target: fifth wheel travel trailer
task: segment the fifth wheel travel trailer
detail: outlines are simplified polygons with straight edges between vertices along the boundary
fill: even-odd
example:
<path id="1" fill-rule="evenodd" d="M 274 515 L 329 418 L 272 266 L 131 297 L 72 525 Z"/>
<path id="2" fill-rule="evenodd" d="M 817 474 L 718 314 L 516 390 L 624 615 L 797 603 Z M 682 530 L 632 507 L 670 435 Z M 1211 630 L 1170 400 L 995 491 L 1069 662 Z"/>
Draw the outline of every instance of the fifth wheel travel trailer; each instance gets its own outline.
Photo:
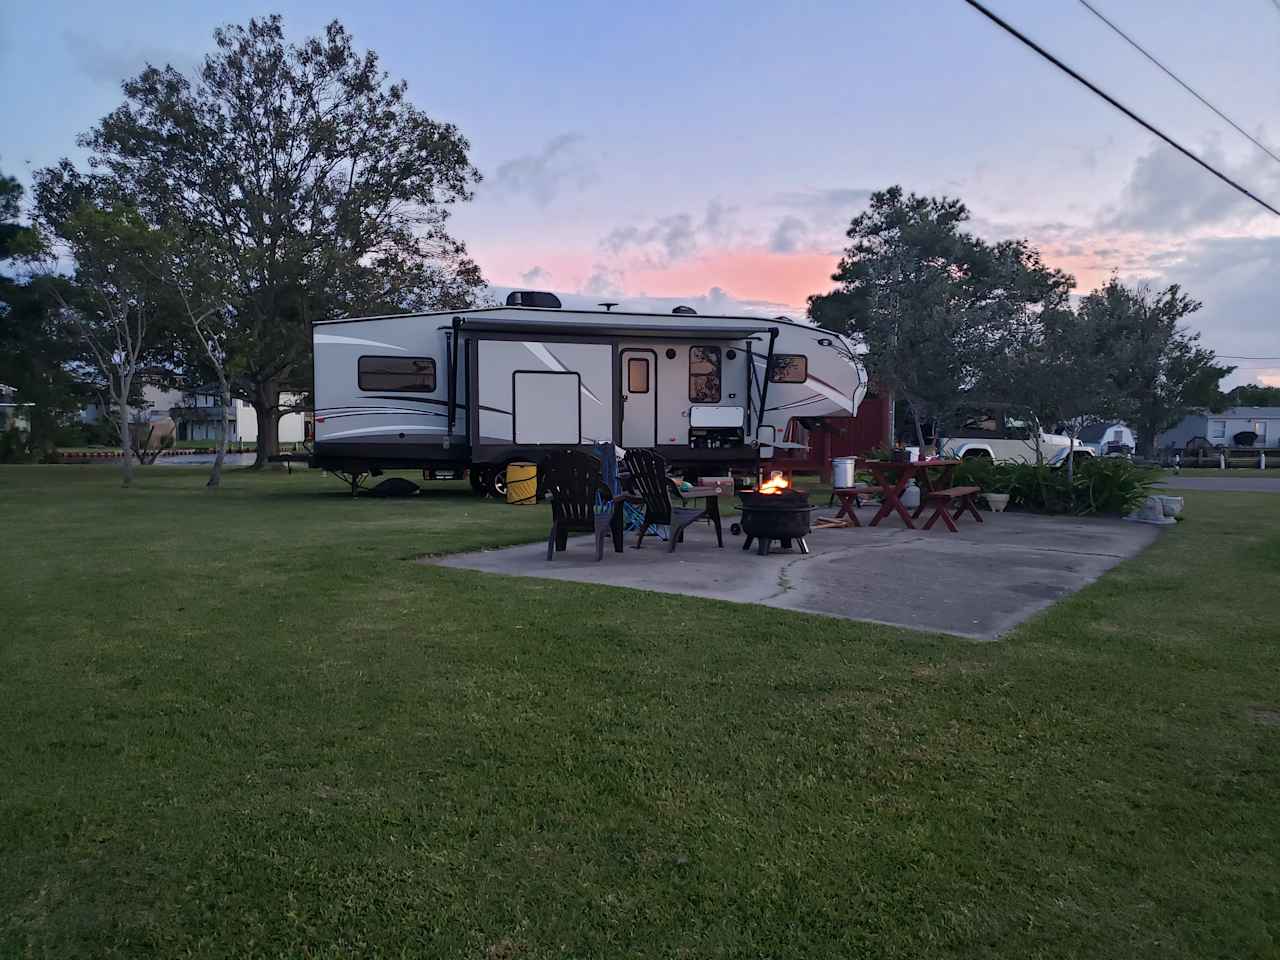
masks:
<path id="1" fill-rule="evenodd" d="M 866 390 L 866 376 L 850 342 L 837 333 L 780 318 L 697 316 L 685 307 L 672 314 L 560 309 L 553 294 L 515 293 L 504 307 L 319 321 L 314 326 L 315 437 L 311 464 L 353 478 L 395 469 L 421 469 L 431 477 L 459 476 L 468 469 L 477 492 L 498 492 L 507 463 L 540 460 L 548 450 L 612 442 L 622 448 L 652 448 L 689 477 L 755 472 L 773 456 L 790 418 L 855 414 Z"/>

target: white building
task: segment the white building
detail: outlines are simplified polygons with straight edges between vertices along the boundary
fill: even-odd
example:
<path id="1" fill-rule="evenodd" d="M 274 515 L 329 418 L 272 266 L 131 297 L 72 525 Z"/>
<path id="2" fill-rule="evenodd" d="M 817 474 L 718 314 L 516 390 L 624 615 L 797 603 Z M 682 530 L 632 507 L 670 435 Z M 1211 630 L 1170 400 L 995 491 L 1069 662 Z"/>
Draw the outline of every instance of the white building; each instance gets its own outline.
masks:
<path id="1" fill-rule="evenodd" d="M 132 413 L 133 419 L 154 428 L 152 434 L 153 443 L 172 433 L 178 442 L 195 441 L 217 441 L 222 416 L 220 397 L 216 388 L 208 387 L 186 392 L 161 389 L 150 384 L 143 387 L 143 405 Z M 228 440 L 233 443 L 256 441 L 258 434 L 256 413 L 251 405 L 240 399 L 233 399 L 229 420 L 230 432 Z M 283 415 L 278 426 L 280 443 L 299 443 L 308 438 L 308 413 L 296 412 Z M 81 420 L 91 424 L 101 419 L 104 411 L 95 403 L 81 411 Z M 306 398 L 299 395 L 282 394 L 281 405 L 300 403 Z"/>
<path id="2" fill-rule="evenodd" d="M 177 440 L 182 441 L 217 441 L 222 418 L 221 398 L 216 388 L 206 388 L 186 393 L 180 402 L 171 409 L 177 424 Z M 236 397 L 232 402 L 229 420 L 231 442 L 255 442 L 258 436 L 257 413 L 251 405 Z M 308 437 L 307 414 L 300 412 L 283 414 L 279 422 L 279 442 L 284 443 L 301 443 Z M 304 397 L 287 394 L 282 394 L 280 403 L 285 406 L 303 402 Z"/>
<path id="3" fill-rule="evenodd" d="M 0 384 L 0 431 L 5 431 L 15 427 L 18 431 L 25 432 L 30 430 L 29 417 L 24 409 L 30 405 L 17 402 L 17 389 L 4 384 Z"/>
<path id="4" fill-rule="evenodd" d="M 1109 453 L 1125 453 L 1132 454 L 1136 448 L 1136 435 L 1129 425 L 1121 421 L 1105 421 L 1084 427 L 1078 435 L 1078 440 L 1092 451 L 1096 455 L 1103 456 Z"/>
<path id="5" fill-rule="evenodd" d="M 1157 447 L 1161 449 L 1183 449 L 1193 440 L 1202 439 L 1212 446 L 1232 447 L 1241 445 L 1235 440 L 1239 433 L 1254 433 L 1257 437 L 1253 447 L 1280 447 L 1280 407 L 1233 407 L 1218 413 L 1207 412 L 1186 417 L 1176 426 L 1158 436 Z"/>

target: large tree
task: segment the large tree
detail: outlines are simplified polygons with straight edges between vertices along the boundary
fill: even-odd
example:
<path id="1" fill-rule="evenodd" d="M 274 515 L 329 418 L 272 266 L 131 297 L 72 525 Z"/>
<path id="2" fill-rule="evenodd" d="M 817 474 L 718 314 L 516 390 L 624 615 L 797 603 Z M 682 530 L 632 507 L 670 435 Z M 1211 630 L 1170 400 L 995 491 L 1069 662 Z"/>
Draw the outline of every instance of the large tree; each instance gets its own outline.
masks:
<path id="1" fill-rule="evenodd" d="M 923 421 L 946 418 L 990 368 L 1003 331 L 1065 301 L 1072 285 L 1071 277 L 1044 266 L 1035 250 L 1020 240 L 990 245 L 962 230 L 970 214 L 959 200 L 907 194 L 898 186 L 874 193 L 867 211 L 853 218 L 847 233 L 850 242 L 833 276 L 837 289 L 809 299 L 809 316 L 822 326 L 847 333 L 866 346 L 869 371 L 880 385 L 894 392 L 910 410 L 919 442 L 923 442 Z"/>
<path id="2" fill-rule="evenodd" d="M 1233 406 L 1266 407 L 1280 407 L 1280 386 L 1275 386 L 1251 383 L 1237 386 L 1224 394 L 1218 404 L 1212 408 L 1217 412 Z"/>
<path id="3" fill-rule="evenodd" d="M 1113 317 L 1093 311 L 1076 311 L 1068 303 L 1040 312 L 1031 323 L 1009 328 L 996 361 L 976 391 L 984 397 L 1024 407 L 1034 412 L 1041 428 L 1060 427 L 1070 438 L 1072 452 L 1082 427 L 1120 415 L 1125 403 L 1116 382 L 1117 356 Z M 1065 465 L 1069 480 L 1074 477 L 1075 455 L 1069 454 Z M 1037 436 L 1033 441 L 1038 463 L 1043 453 Z"/>
<path id="4" fill-rule="evenodd" d="M 1139 452 L 1148 457 L 1153 454 L 1157 435 L 1175 425 L 1186 415 L 1213 406 L 1220 397 L 1219 382 L 1235 368 L 1217 364 L 1214 352 L 1199 345 L 1200 336 L 1181 323 L 1202 305 L 1184 294 L 1177 284 L 1155 292 L 1144 286 L 1130 288 L 1113 277 L 1108 283 L 1084 297 L 1077 308 L 1083 319 L 1108 330 L 1112 375 L 1123 408 L 1136 432 Z"/>
<path id="5" fill-rule="evenodd" d="M 41 211 L 42 221 L 59 243 L 60 251 L 76 264 L 70 283 L 58 283 L 52 276 L 50 289 L 63 317 L 79 335 L 87 365 L 110 399 L 103 411 L 114 418 L 119 432 L 123 485 L 132 484 L 135 453 L 143 463 L 148 442 L 139 443 L 141 426 L 137 403 L 144 377 L 169 356 L 171 295 L 155 271 L 166 240 L 134 208 L 98 197 L 97 202 L 85 199 L 69 211 L 56 205 Z"/>
<path id="6" fill-rule="evenodd" d="M 58 281 L 43 277 L 37 266 L 47 253 L 43 237 L 29 224 L 20 222 L 23 190 L 16 178 L 0 175 L 0 382 L 13 388 L 29 427 L 24 436 L 15 439 L 21 450 L 10 449 L 10 455 L 35 458 L 47 456 L 55 447 L 59 430 L 72 421 L 89 393 L 74 372 L 80 353 L 77 337 L 56 310 L 50 309 L 49 287 Z"/>
<path id="7" fill-rule="evenodd" d="M 93 165 L 151 221 L 199 251 L 191 261 L 211 265 L 231 298 L 223 344 L 229 365 L 237 369 L 236 393 L 253 405 L 258 417 L 258 465 L 276 451 L 281 393 L 310 387 L 310 323 L 350 313 L 462 308 L 472 303 L 481 284 L 480 271 L 446 229 L 449 204 L 468 199 L 479 176 L 467 158 L 468 143 L 452 125 L 432 119 L 407 100 L 405 82 L 391 82 L 373 52 L 357 53 L 347 32 L 336 20 L 319 36 L 287 44 L 279 16 L 215 31 L 216 48 L 193 78 L 170 66 L 150 66 L 123 85 L 126 101 L 81 139 Z M 51 177 L 68 175 L 71 166 L 65 162 Z"/>

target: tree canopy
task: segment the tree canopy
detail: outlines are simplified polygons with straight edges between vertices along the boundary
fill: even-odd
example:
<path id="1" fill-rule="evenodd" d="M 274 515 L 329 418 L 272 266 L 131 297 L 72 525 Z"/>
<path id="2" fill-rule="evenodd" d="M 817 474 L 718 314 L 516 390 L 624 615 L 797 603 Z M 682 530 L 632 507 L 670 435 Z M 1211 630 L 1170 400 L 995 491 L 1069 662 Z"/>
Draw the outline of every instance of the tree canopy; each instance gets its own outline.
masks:
<path id="1" fill-rule="evenodd" d="M 0 175 L 0 383 L 13 388 L 30 429 L 25 437 L 5 442 L 6 455 L 23 458 L 41 458 L 52 450 L 61 427 L 73 418 L 88 394 L 70 368 L 80 356 L 79 340 L 51 307 L 47 287 L 55 281 L 31 275 L 31 264 L 46 253 L 44 240 L 33 226 L 21 222 L 23 188 L 15 178 Z"/>
<path id="2" fill-rule="evenodd" d="M 1079 314 L 1089 322 L 1104 326 L 1108 330 L 1109 365 L 1124 412 L 1136 431 L 1140 453 L 1153 454 L 1157 435 L 1178 423 L 1185 415 L 1211 407 L 1218 400 L 1220 380 L 1234 370 L 1233 366 L 1217 364 L 1214 352 L 1200 345 L 1200 335 L 1183 326 L 1183 319 L 1200 309 L 1201 304 L 1187 296 L 1177 284 L 1154 292 L 1144 286 L 1129 287 L 1113 277 L 1108 283 L 1084 297 L 1078 307 Z"/>
<path id="3" fill-rule="evenodd" d="M 913 412 L 918 438 L 922 440 L 921 422 L 927 418 L 945 418 L 983 378 L 993 356 L 1014 329 L 1028 325 L 1043 311 L 1065 304 L 1073 281 L 1067 274 L 1046 267 L 1035 250 L 1020 240 L 991 245 L 961 229 L 970 216 L 965 205 L 956 199 L 922 197 L 896 186 L 872 194 L 869 209 L 853 219 L 846 235 L 851 240 L 832 278 L 838 288 L 809 299 L 809 317 L 824 327 L 848 334 L 866 346 L 869 372 L 881 386 L 898 394 Z"/>
<path id="4" fill-rule="evenodd" d="M 358 52 L 345 28 L 335 20 L 319 35 L 288 44 L 280 17 L 274 16 L 215 31 L 215 48 L 193 78 L 170 66 L 150 66 L 124 84 L 125 102 L 79 140 L 90 153 L 91 177 L 102 179 L 151 223 L 168 231 L 192 263 L 214 271 L 230 297 L 225 343 L 229 366 L 237 371 L 236 390 L 259 413 L 259 461 L 274 451 L 280 391 L 309 386 L 310 322 L 348 314 L 460 308 L 472 303 L 482 282 L 479 270 L 447 228 L 449 205 L 468 199 L 479 176 L 467 157 L 469 145 L 453 125 L 434 120 L 408 101 L 406 84 L 391 81 L 373 52 Z M 50 204 L 79 190 L 86 177 L 65 161 L 40 175 L 39 187 Z"/>
<path id="5" fill-rule="evenodd" d="M 822 326 L 852 335 L 866 347 L 866 362 L 875 381 L 901 398 L 913 414 L 918 441 L 922 441 L 921 420 L 944 421 L 957 406 L 991 402 L 1012 403 L 1034 410 L 1043 425 L 1065 424 L 1072 434 L 1092 419 L 1122 415 L 1136 426 L 1143 452 L 1152 452 L 1156 435 L 1195 409 L 1204 409 L 1219 400 L 1218 382 L 1234 368 L 1220 365 L 1181 322 L 1201 306 L 1174 285 L 1155 293 L 1143 287 L 1128 288 L 1116 278 L 1072 304 L 1073 277 L 1045 265 L 1038 251 L 1023 239 L 991 244 L 963 231 L 969 212 L 959 200 L 918 196 L 896 186 L 872 194 L 868 210 L 854 217 L 846 234 L 850 242 L 832 278 L 837 289 L 809 298 L 809 316 Z"/>

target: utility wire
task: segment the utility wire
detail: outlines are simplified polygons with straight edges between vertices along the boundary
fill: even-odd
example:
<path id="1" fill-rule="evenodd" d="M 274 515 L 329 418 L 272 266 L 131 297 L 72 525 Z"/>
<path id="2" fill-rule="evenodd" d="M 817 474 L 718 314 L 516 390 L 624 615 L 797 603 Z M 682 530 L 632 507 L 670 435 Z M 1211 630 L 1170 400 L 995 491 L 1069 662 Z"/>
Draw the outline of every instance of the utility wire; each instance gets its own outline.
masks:
<path id="1" fill-rule="evenodd" d="M 1280 218 L 1280 210 L 1263 200 L 1248 189 L 1226 175 L 1144 119 L 998 16 L 977 0 L 964 0 L 968 4 L 1001 28 L 1147 130 L 1171 146 L 1228 185 Z"/>
<path id="2" fill-rule="evenodd" d="M 1216 356 L 1222 359 L 1257 361 L 1280 361 L 1280 357 L 1250 356 L 1243 356 L 1216 354 Z"/>
<path id="3" fill-rule="evenodd" d="M 1280 157 L 1268 147 L 1257 139 L 1194 89 L 1103 14 L 1087 0 L 1078 0 L 1082 5 L 1136 50 L 1226 123 L 1278 163 L 1280 163 Z M 1279 9 L 1280 0 L 1273 0 Z"/>

